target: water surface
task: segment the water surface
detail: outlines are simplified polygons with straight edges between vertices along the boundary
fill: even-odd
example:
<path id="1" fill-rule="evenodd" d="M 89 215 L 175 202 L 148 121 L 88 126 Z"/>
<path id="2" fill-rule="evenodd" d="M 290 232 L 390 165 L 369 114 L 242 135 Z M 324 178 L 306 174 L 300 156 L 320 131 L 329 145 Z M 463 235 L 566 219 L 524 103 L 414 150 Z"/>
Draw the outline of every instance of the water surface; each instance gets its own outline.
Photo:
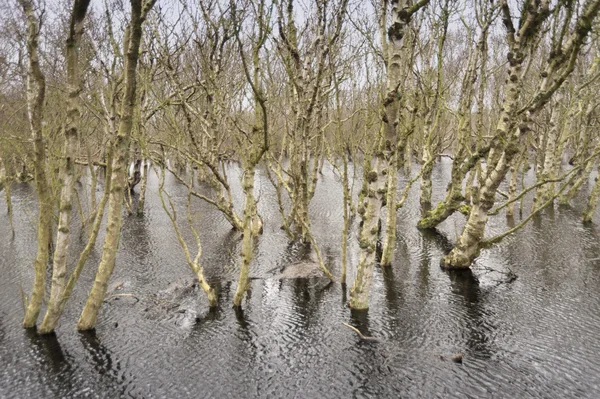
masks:
<path id="1" fill-rule="evenodd" d="M 29 185 L 14 186 L 15 236 L 11 237 L 4 202 L 0 202 L 0 398 L 48 397 L 139 398 L 166 397 L 287 397 L 294 398 L 377 397 L 483 397 L 596 398 L 600 389 L 600 230 L 595 226 L 583 227 L 578 218 L 581 200 L 571 209 L 555 209 L 492 249 L 484 251 L 471 272 L 449 273 L 439 269 L 439 260 L 465 224 L 463 215 L 453 216 L 440 227 L 441 235 L 420 233 L 415 227 L 420 213 L 416 188 L 399 213 L 395 256 L 392 268 L 376 268 L 369 313 L 352 313 L 347 306 L 347 289 L 322 279 L 277 280 L 273 277 L 285 266 L 310 256 L 306 247 L 290 243 L 280 227 L 275 193 L 262 170 L 256 184 L 260 211 L 266 221 L 264 235 L 259 238 L 252 268 L 252 289 L 241 313 L 231 308 L 238 272 L 240 237 L 211 206 L 196 200 L 192 204 L 194 222 L 202 237 L 202 261 L 209 281 L 218 290 L 220 309 L 209 313 L 206 300 L 199 289 L 177 300 L 173 308 L 163 313 L 153 311 L 154 301 L 168 301 L 173 283 L 184 284 L 193 278 L 157 195 L 158 180 L 151 175 L 145 216 L 126 216 L 113 281 L 123 282 L 121 292 L 136 294 L 140 302 L 124 297 L 104 304 L 95 333 L 79 334 L 74 327 L 89 290 L 101 251 L 102 234 L 71 300 L 55 336 L 43 337 L 19 327 L 22 318 L 21 289 L 30 290 L 35 252 L 35 193 Z M 334 274 L 339 276 L 342 217 L 340 181 L 328 167 L 324 168 L 311 209 L 314 233 Z M 449 177 L 450 165 L 443 161 L 434 171 L 434 200 L 440 200 Z M 170 177 L 166 184 L 184 219 L 186 189 Z M 353 324 L 366 334 L 382 338 L 379 344 L 362 343 L 342 322 Z M 351 236 L 349 282 L 353 280 L 358 253 L 355 233 Z M 503 213 L 489 221 L 488 235 L 508 228 Z M 242 206 L 239 172 L 232 166 L 230 180 L 234 182 L 238 209 Z M 439 358 L 460 352 L 465 355 L 462 366 Z M 72 253 L 82 249 L 83 239 L 76 227 Z M 191 251 L 195 251 L 191 233 L 184 229 Z M 507 284 L 512 272 L 519 278 Z"/>

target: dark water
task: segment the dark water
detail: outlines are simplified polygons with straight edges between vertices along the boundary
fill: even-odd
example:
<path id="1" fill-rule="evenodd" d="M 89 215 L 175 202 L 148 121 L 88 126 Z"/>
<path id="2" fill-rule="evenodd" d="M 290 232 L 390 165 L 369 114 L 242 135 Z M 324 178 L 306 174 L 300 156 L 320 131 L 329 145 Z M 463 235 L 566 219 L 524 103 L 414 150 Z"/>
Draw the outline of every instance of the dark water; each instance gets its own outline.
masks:
<path id="1" fill-rule="evenodd" d="M 100 243 L 93 254 L 54 337 L 40 337 L 19 327 L 22 318 L 21 287 L 29 291 L 35 250 L 35 195 L 28 185 L 14 186 L 16 233 L 11 239 L 4 203 L 0 201 L 0 398 L 56 397 L 217 397 L 290 397 L 307 398 L 362 397 L 398 397 L 599 398 L 600 391 L 600 231 L 596 226 L 584 227 L 578 221 L 578 209 L 556 209 L 496 247 L 483 253 L 471 273 L 450 274 L 439 269 L 439 260 L 462 227 L 465 218 L 458 215 L 443 223 L 441 235 L 421 234 L 415 227 L 419 214 L 416 186 L 406 206 L 399 211 L 398 237 L 393 267 L 386 271 L 376 267 L 369 314 L 352 314 L 346 305 L 346 294 L 339 285 L 329 285 L 321 279 L 279 281 L 272 278 L 283 267 L 307 256 L 306 248 L 290 244 L 280 228 L 274 191 L 261 172 L 257 186 L 259 209 L 266 221 L 264 236 L 260 236 L 252 269 L 252 290 L 241 314 L 231 308 L 237 278 L 240 238 L 210 206 L 197 201 L 193 204 L 195 223 L 202 235 L 204 267 L 208 278 L 219 292 L 220 309 L 210 314 L 202 291 L 195 291 L 179 300 L 165 313 L 152 310 L 153 300 L 169 299 L 168 287 L 175 282 L 184 283 L 193 278 L 156 194 L 157 180 L 151 177 L 145 217 L 126 216 L 114 280 L 123 282 L 122 293 L 134 293 L 141 301 L 124 297 L 104 304 L 95 334 L 79 334 L 74 327 L 90 286 L 101 249 Z M 311 208 L 315 235 L 331 268 L 340 275 L 341 189 L 331 170 L 325 170 Z M 439 200 L 450 170 L 445 163 L 434 170 L 435 200 Z M 382 338 L 379 344 L 361 343 L 342 321 L 358 326 L 364 333 Z M 186 190 L 170 179 L 166 184 L 178 205 L 185 204 Z M 500 232 L 507 227 L 504 215 L 492 219 L 488 233 Z M 439 358 L 460 352 L 465 355 L 462 366 Z M 352 264 L 357 262 L 358 248 L 353 235 L 349 257 Z M 84 244 L 77 236 L 73 245 L 75 252 Z M 519 277 L 508 284 L 509 271 Z M 186 230 L 191 248 L 195 251 L 191 234 Z M 354 267 L 350 267 L 349 282 L 353 279 Z M 239 175 L 233 173 L 230 180 L 237 182 Z"/>

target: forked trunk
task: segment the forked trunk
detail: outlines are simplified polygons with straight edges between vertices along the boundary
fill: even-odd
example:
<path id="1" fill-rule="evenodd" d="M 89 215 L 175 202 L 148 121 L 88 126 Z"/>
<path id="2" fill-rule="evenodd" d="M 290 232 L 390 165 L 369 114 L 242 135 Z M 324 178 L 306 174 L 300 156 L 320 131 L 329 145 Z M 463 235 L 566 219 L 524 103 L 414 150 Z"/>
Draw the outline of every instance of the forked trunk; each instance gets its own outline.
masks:
<path id="1" fill-rule="evenodd" d="M 66 48 L 67 60 L 67 74 L 69 91 L 67 117 L 67 125 L 65 131 L 65 143 L 63 153 L 63 163 L 61 167 L 59 179 L 62 185 L 61 190 L 58 225 L 52 272 L 52 282 L 49 302 L 45 317 L 38 331 L 43 334 L 53 332 L 62 313 L 60 307 L 67 282 L 67 266 L 70 238 L 70 230 L 73 201 L 73 197 L 75 178 L 75 156 L 77 152 L 78 136 L 78 126 L 80 117 L 79 102 L 79 94 L 80 86 L 78 68 L 78 49 L 81 36 L 83 32 L 83 23 L 90 0 L 79 0 L 74 2 L 71 18 L 69 35 Z"/>
<path id="2" fill-rule="evenodd" d="M 23 328 L 31 328 L 35 326 L 45 294 L 45 283 L 46 271 L 49 254 L 50 232 L 52 228 L 52 211 L 51 194 L 47 179 L 46 166 L 46 152 L 42 129 L 44 98 L 45 100 L 45 77 L 40 67 L 38 54 L 39 32 L 39 25 L 30 0 L 19 0 L 27 19 L 27 48 L 29 60 L 29 68 L 27 76 L 27 103 L 29 123 L 32 135 L 35 154 L 34 159 L 35 179 L 38 197 L 39 209 L 37 232 L 37 253 L 34 265 L 35 274 L 31 296 L 27 304 L 23 324 Z"/>
<path id="3" fill-rule="evenodd" d="M 147 0 L 143 5 L 141 0 L 131 0 L 131 20 L 127 28 L 125 38 L 125 94 L 122 101 L 121 117 L 115 142 L 113 164 L 107 221 L 106 235 L 101 259 L 94 283 L 78 322 L 77 329 L 82 330 L 87 330 L 95 328 L 97 317 L 106 293 L 108 283 L 114 268 L 120 237 L 122 222 L 122 206 L 127 185 L 127 158 L 133 121 L 133 114 L 136 101 L 136 72 L 142 33 L 142 25 L 147 13 L 152 7 L 156 0 Z"/>

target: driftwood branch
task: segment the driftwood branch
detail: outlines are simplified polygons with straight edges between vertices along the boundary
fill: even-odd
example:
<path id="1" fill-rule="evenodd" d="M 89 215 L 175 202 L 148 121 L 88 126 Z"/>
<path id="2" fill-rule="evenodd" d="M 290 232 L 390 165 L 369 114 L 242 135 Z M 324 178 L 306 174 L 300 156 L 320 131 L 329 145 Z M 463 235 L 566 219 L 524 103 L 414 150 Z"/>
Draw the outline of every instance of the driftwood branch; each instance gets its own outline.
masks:
<path id="1" fill-rule="evenodd" d="M 379 339 L 375 337 L 364 336 L 358 329 L 346 323 L 341 323 L 344 325 L 354 331 L 358 336 L 361 341 L 370 342 L 380 342 L 380 339 Z"/>

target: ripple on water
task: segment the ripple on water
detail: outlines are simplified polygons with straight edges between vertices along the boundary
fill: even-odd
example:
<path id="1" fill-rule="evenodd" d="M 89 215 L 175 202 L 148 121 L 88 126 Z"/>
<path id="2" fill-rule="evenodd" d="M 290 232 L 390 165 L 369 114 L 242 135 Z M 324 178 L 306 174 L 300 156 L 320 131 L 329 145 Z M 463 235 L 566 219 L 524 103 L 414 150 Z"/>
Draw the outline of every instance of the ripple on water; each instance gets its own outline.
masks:
<path id="1" fill-rule="evenodd" d="M 79 334 L 73 330 L 92 283 L 101 252 L 101 244 L 93 252 L 54 339 L 45 340 L 18 327 L 22 317 L 20 288 L 29 289 L 32 278 L 35 200 L 29 185 L 14 188 L 16 231 L 14 240 L 0 240 L 0 397 L 290 397 L 434 397 L 441 398 L 518 397 L 595 397 L 600 385 L 600 297 L 600 234 L 595 227 L 582 227 L 568 210 L 559 210 L 531 224 L 493 249 L 483 251 L 471 274 L 446 273 L 439 268 L 439 261 L 464 224 L 464 216 L 455 215 L 439 227 L 442 234 L 429 235 L 414 228 L 420 215 L 417 185 L 411 190 L 404 206 L 398 212 L 397 244 L 392 268 L 384 270 L 376 266 L 369 313 L 351 312 L 347 306 L 348 290 L 316 279 L 279 281 L 272 278 L 282 267 L 311 257 L 305 245 L 290 244 L 282 229 L 274 190 L 261 170 L 258 175 L 259 209 L 265 220 L 265 233 L 259 238 L 251 273 L 254 279 L 242 313 L 231 308 L 239 271 L 240 236 L 212 206 L 194 200 L 191 215 L 203 242 L 202 264 L 219 297 L 219 309 L 209 313 L 204 293 L 198 289 L 179 299 L 172 310 L 149 317 L 143 310 L 152 302 L 153 294 L 194 278 L 156 195 L 157 180 L 150 178 L 145 217 L 126 216 L 113 282 L 124 280 L 123 292 L 136 294 L 141 301 L 116 300 L 104 304 L 95 334 Z M 339 181 L 326 167 L 310 209 L 315 236 L 335 275 L 339 275 L 340 241 L 343 224 Z M 180 215 L 185 215 L 186 189 L 172 180 L 166 181 Z M 349 243 L 349 284 L 354 276 L 358 252 L 355 220 Z M 435 174 L 434 201 L 439 199 L 448 179 L 448 164 L 444 163 Z M 354 332 L 342 325 L 344 321 L 383 341 L 377 344 L 361 343 Z M 487 235 L 498 234 L 507 228 L 506 218 L 500 215 L 491 219 Z M 236 210 L 242 207 L 237 171 L 229 178 L 234 188 Z M 465 354 L 462 366 L 439 358 L 459 352 Z M 182 231 L 192 252 L 196 251 L 193 233 L 182 223 Z M 7 237 L 6 216 L 0 211 L 0 237 Z M 509 269 L 519 278 L 507 285 L 501 277 Z M 82 240 L 73 240 L 73 251 L 81 250 Z"/>

